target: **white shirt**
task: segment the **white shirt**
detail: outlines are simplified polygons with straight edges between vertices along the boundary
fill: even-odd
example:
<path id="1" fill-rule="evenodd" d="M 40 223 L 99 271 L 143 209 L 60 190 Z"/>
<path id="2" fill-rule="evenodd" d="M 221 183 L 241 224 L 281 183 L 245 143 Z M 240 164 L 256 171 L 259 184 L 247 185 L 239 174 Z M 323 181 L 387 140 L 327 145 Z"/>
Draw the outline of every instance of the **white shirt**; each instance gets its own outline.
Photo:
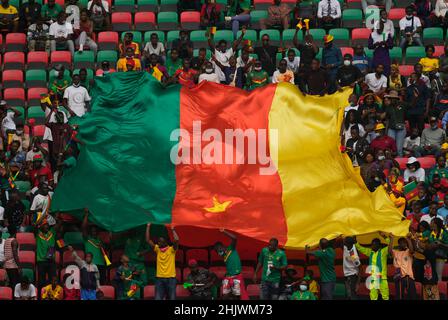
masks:
<path id="1" fill-rule="evenodd" d="M 434 12 L 437 17 L 444 17 L 446 14 L 448 10 L 448 2 L 447 2 L 444 0 L 437 0 L 435 7 L 435 8 Z"/>
<path id="2" fill-rule="evenodd" d="M 220 51 L 215 49 L 215 50 L 214 54 L 217 60 L 224 66 L 230 66 L 229 64 L 229 60 L 234 54 L 233 49 L 229 47 L 224 53 Z M 215 72 L 218 76 L 220 81 L 226 81 L 225 75 L 221 68 L 219 67 L 212 61 L 215 67 Z"/>
<path id="3" fill-rule="evenodd" d="M 359 274 L 359 267 L 361 263 L 359 257 L 356 247 L 353 245 L 351 249 L 349 251 L 345 245 L 344 244 L 343 253 L 343 268 L 344 276 L 348 276 L 355 275 Z"/>
<path id="4" fill-rule="evenodd" d="M 376 30 L 371 33 L 371 36 L 374 44 L 380 42 L 387 41 L 388 37 L 388 33 L 384 32 L 380 34 L 378 34 Z"/>
<path id="5" fill-rule="evenodd" d="M 415 32 L 417 28 L 422 26 L 419 18 L 414 16 L 413 19 L 407 20 L 406 17 L 403 17 L 399 22 L 399 26 L 401 31 L 404 31 L 406 27 L 411 27 L 412 25 L 412 21 L 414 21 L 413 28 L 413 32 Z M 417 33 L 414 35 L 416 37 L 420 35 Z"/>
<path id="6" fill-rule="evenodd" d="M 404 145 L 403 147 L 407 149 L 412 149 L 416 146 L 420 146 L 420 137 L 414 138 L 416 139 L 411 139 L 411 137 L 409 136 L 407 137 L 406 137 L 404 141 Z"/>
<path id="7" fill-rule="evenodd" d="M 388 18 L 384 24 L 383 24 L 384 26 L 383 33 L 390 34 L 393 39 L 395 33 L 395 29 L 393 23 L 393 21 L 389 19 Z M 374 31 L 378 29 L 379 27 L 380 21 L 376 21 L 374 25 Z"/>
<path id="8" fill-rule="evenodd" d="M 279 83 L 279 79 L 278 78 L 282 73 L 281 74 L 279 70 L 276 70 L 273 74 L 272 79 L 272 83 Z M 288 81 L 293 84 L 294 84 L 294 74 L 292 74 L 292 76 L 290 80 Z M 286 71 L 285 73 L 287 73 Z"/>
<path id="9" fill-rule="evenodd" d="M 55 22 L 50 25 L 49 31 L 49 35 L 54 37 L 57 38 L 68 38 L 69 34 L 73 34 L 73 27 L 71 23 L 67 22 L 64 24 L 60 25 L 59 23 Z"/>
<path id="10" fill-rule="evenodd" d="M 373 91 L 374 93 L 378 93 L 382 88 L 386 88 L 387 86 L 387 80 L 386 76 L 382 75 L 379 79 L 376 77 L 376 73 L 370 73 L 365 76 L 365 82 L 369 89 Z"/>
<path id="11" fill-rule="evenodd" d="M 346 144 L 348 140 L 352 137 L 351 134 L 351 127 L 355 125 L 357 124 L 352 124 L 351 124 L 348 129 L 344 131 L 345 143 Z M 359 136 L 362 137 L 366 134 L 364 127 L 360 124 L 358 124 L 357 125 L 359 129 Z"/>
<path id="12" fill-rule="evenodd" d="M 6 239 L 0 239 L 0 262 L 4 262 L 5 258 L 4 254 L 5 240 Z"/>
<path id="13" fill-rule="evenodd" d="M 56 117 L 56 112 L 54 112 L 50 115 L 51 110 L 48 108 L 45 109 L 45 113 L 46 119 L 49 115 L 48 122 L 49 123 L 55 123 L 57 122 Z M 53 141 L 52 136 L 51 130 L 50 128 L 46 126 L 45 129 L 43 138 L 44 142 L 45 140 L 49 141 Z M 64 117 L 63 123 L 67 123 L 68 122 L 68 118 L 65 112 L 61 111 L 63 114 L 63 119 Z"/>
<path id="14" fill-rule="evenodd" d="M 297 57 L 294 57 L 293 61 L 291 61 L 287 58 L 289 57 L 282 58 L 287 62 L 287 69 L 293 71 L 291 72 L 297 73 L 300 66 L 300 57 L 296 56 Z"/>
<path id="15" fill-rule="evenodd" d="M 5 209 L 4 208 L 0 206 L 0 221 L 4 220 L 4 213 Z"/>
<path id="16" fill-rule="evenodd" d="M 414 172 L 412 172 L 408 169 L 405 169 L 404 174 L 404 181 L 407 182 L 409 181 L 409 178 L 414 177 L 416 178 L 417 182 L 424 182 L 425 180 L 425 170 L 422 168 L 420 168 Z"/>
<path id="17" fill-rule="evenodd" d="M 64 99 L 68 99 L 68 107 L 79 117 L 83 116 L 86 112 L 86 102 L 89 102 L 91 99 L 87 90 L 87 89 L 82 86 L 75 87 L 73 85 L 66 88 L 64 92 Z"/>
<path id="18" fill-rule="evenodd" d="M 101 7 L 95 4 L 92 9 L 93 14 L 95 15 L 102 14 L 102 10 Z M 108 11 L 109 13 L 109 6 L 108 2 L 103 0 L 102 2 L 101 0 L 102 5 L 107 13 Z M 89 1 L 87 6 L 87 10 L 91 10 L 90 9 L 92 5 L 93 1 Z"/>
<path id="19" fill-rule="evenodd" d="M 318 18 L 321 18 L 326 16 L 330 16 L 334 19 L 340 18 L 341 16 L 341 10 L 340 3 L 336 0 L 323 0 L 319 2 L 318 6 L 318 10 L 317 14 Z M 328 8 L 330 2 L 330 12 L 329 12 Z"/>
<path id="20" fill-rule="evenodd" d="M 28 289 L 26 290 L 22 290 L 21 285 L 19 282 L 15 287 L 14 292 L 14 297 L 17 298 L 32 298 L 36 297 L 36 289 L 34 285 L 30 283 Z"/>
<path id="21" fill-rule="evenodd" d="M 428 214 L 425 214 L 421 217 L 420 222 L 425 221 L 429 224 L 431 223 L 434 218 L 438 218 L 442 220 L 443 222 L 444 220 L 444 219 L 441 215 L 437 215 L 432 217 Z"/>
<path id="22" fill-rule="evenodd" d="M 421 75 L 419 80 L 423 82 L 428 88 L 431 88 L 431 83 L 429 77 L 423 74 Z M 410 86 L 411 85 L 410 78 L 408 78 L 407 82 L 407 86 Z"/>
<path id="23" fill-rule="evenodd" d="M 52 198 L 53 192 L 49 192 L 47 197 L 46 196 L 39 194 L 35 195 L 35 196 L 31 205 L 30 209 L 31 211 L 35 211 L 42 212 L 43 215 L 47 212 L 47 208 L 50 201 L 48 201 Z M 54 218 L 48 213 L 46 217 L 47 217 L 47 221 L 50 226 L 52 226 L 56 224 L 56 222 Z"/>
<path id="24" fill-rule="evenodd" d="M 15 116 L 15 113 L 12 111 L 7 111 L 5 118 L 2 121 L 1 125 L 2 133 L 5 138 L 7 137 L 7 133 L 6 135 L 7 130 L 16 130 L 16 125 L 14 120 Z"/>
<path id="25" fill-rule="evenodd" d="M 154 54 L 161 56 L 165 51 L 164 46 L 162 42 L 158 42 L 156 46 L 156 48 L 154 48 L 151 42 L 149 42 L 145 44 L 144 51 L 148 53 L 149 55 Z"/>
<path id="26" fill-rule="evenodd" d="M 244 62 L 241 57 L 240 55 L 237 59 L 237 63 L 236 67 L 239 68 L 239 67 L 243 68 L 246 67 L 246 66 L 249 62 L 254 60 L 254 58 L 250 56 L 249 57 L 247 62 Z M 252 69 L 251 67 L 248 71 L 248 72 L 253 71 L 250 69 Z"/>
<path id="27" fill-rule="evenodd" d="M 207 81 L 211 82 L 220 83 L 220 81 L 218 75 L 216 73 L 206 74 L 208 73 L 204 73 L 200 74 L 198 79 L 198 83 L 201 83 L 203 81 Z"/>
<path id="28" fill-rule="evenodd" d="M 79 23 L 80 19 L 80 10 L 78 6 L 76 5 L 68 5 L 65 10 L 67 17 L 66 22 L 71 23 L 73 24 L 74 28 L 75 29 L 79 29 L 80 25 Z"/>

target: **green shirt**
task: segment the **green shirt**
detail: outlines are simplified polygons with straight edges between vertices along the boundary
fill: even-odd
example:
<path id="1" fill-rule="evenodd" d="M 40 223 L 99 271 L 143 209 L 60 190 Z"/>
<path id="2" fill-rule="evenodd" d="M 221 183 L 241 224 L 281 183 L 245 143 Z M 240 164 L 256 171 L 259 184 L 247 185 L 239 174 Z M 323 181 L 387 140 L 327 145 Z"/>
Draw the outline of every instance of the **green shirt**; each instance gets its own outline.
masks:
<path id="1" fill-rule="evenodd" d="M 287 266 L 287 260 L 286 255 L 284 251 L 279 249 L 273 252 L 270 251 L 269 248 L 266 247 L 262 249 L 259 258 L 259 262 L 263 267 L 262 276 L 262 280 L 271 282 L 275 283 L 279 283 L 281 279 L 281 271 L 276 269 L 271 271 L 268 266 L 273 266 L 279 268 Z"/>
<path id="2" fill-rule="evenodd" d="M 167 58 L 166 62 L 166 66 L 167 72 L 169 76 L 173 76 L 177 70 L 181 68 L 182 67 L 182 63 L 181 59 L 177 59 L 176 61 L 172 61 L 171 58 Z"/>
<path id="3" fill-rule="evenodd" d="M 93 259 L 92 257 L 92 262 L 98 266 L 103 266 L 105 265 L 105 261 L 102 252 L 101 248 L 103 245 L 101 240 L 97 238 L 87 237 L 89 238 L 84 239 L 84 243 L 85 251 L 87 254 L 88 252 L 92 253 Z"/>
<path id="4" fill-rule="evenodd" d="M 63 95 L 65 89 L 70 85 L 71 81 L 69 77 L 64 75 L 63 79 L 55 78 L 53 81 L 50 86 L 50 90 L 57 94 Z"/>
<path id="5" fill-rule="evenodd" d="M 246 87 L 251 90 L 264 86 L 268 83 L 269 76 L 267 72 L 263 70 L 259 71 L 254 71 L 250 72 L 247 76 L 246 83 Z"/>
<path id="6" fill-rule="evenodd" d="M 137 254 L 140 252 L 149 251 L 149 246 L 144 239 L 140 236 L 135 236 L 127 239 L 125 246 L 124 253 L 129 258 L 132 263 L 144 263 L 144 254 L 143 254 L 139 256 Z"/>
<path id="7" fill-rule="evenodd" d="M 36 248 L 37 262 L 46 262 L 48 261 L 47 257 L 49 250 L 53 250 L 53 260 L 54 258 L 55 236 L 55 232 L 53 228 L 50 228 L 48 232 L 44 234 L 39 230 L 37 234 L 36 241 Z"/>
<path id="8" fill-rule="evenodd" d="M 55 20 L 59 14 L 59 13 L 63 11 L 63 8 L 58 4 L 56 2 L 53 8 L 51 8 L 47 5 L 49 4 L 44 4 L 41 8 L 41 16 L 44 18 L 50 18 L 53 20 Z"/>
<path id="9" fill-rule="evenodd" d="M 302 291 L 297 291 L 293 293 L 291 297 L 291 300 L 316 300 L 316 298 L 312 292 L 308 291 L 300 292 Z"/>
<path id="10" fill-rule="evenodd" d="M 318 264 L 320 272 L 321 278 L 321 283 L 332 282 L 336 282 L 336 275 L 334 266 L 335 256 L 335 251 L 332 247 L 322 250 L 315 251 L 314 254 L 318 259 Z"/>
<path id="11" fill-rule="evenodd" d="M 239 275 L 241 272 L 241 263 L 240 258 L 237 251 L 236 250 L 232 245 L 228 246 L 224 255 L 224 261 L 226 265 L 226 275 L 228 276 L 232 276 Z"/>
<path id="12" fill-rule="evenodd" d="M 433 243 L 437 241 L 438 241 L 444 244 L 448 244 L 448 233 L 447 231 L 442 229 L 441 232 L 438 238 L 435 232 L 431 232 L 429 236 L 429 243 Z"/>
<path id="13" fill-rule="evenodd" d="M 250 10 L 251 5 L 251 1 L 249 0 L 235 0 L 231 8 L 229 8 L 228 15 L 230 16 L 234 16 L 238 14 L 240 13 L 237 11 L 238 5 L 241 10 Z"/>
<path id="14" fill-rule="evenodd" d="M 128 280 L 120 280 L 120 291 L 119 289 L 120 294 L 118 298 L 120 300 L 140 299 L 140 294 L 143 283 L 140 279 L 140 276 L 133 275 L 133 271 L 140 271 L 134 266 L 130 264 L 127 268 L 120 266 L 117 270 L 117 278 L 123 275 L 127 278 L 131 278 Z M 136 292 L 129 298 L 128 293 L 131 289 L 131 286 L 137 286 Z"/>

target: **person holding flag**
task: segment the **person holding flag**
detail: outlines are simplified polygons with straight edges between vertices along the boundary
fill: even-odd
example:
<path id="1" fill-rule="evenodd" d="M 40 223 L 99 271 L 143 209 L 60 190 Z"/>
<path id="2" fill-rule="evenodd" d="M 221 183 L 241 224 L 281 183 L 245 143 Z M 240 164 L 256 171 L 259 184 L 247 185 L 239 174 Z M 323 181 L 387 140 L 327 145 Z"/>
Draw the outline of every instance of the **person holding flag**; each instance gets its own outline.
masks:
<path id="1" fill-rule="evenodd" d="M 133 300 L 140 299 L 141 295 L 141 287 L 143 286 L 143 282 L 140 278 L 141 272 L 135 268 L 136 267 L 129 263 L 129 259 L 130 258 L 123 254 L 120 260 L 121 264 L 117 270 L 115 276 L 115 280 L 118 286 L 118 290 L 117 296 L 119 300 Z"/>

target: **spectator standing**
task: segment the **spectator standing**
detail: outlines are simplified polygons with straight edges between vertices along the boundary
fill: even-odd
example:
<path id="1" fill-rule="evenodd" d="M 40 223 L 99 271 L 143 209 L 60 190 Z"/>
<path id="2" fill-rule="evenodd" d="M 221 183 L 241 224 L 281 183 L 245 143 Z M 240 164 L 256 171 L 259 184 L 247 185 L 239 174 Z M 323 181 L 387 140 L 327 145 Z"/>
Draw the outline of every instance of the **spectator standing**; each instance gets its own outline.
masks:
<path id="1" fill-rule="evenodd" d="M 406 100 L 409 104 L 409 107 L 407 117 L 409 121 L 410 128 L 418 128 L 419 132 L 422 132 L 424 128 L 424 123 L 425 115 L 428 115 L 430 106 L 430 93 L 428 88 L 425 84 L 418 80 L 418 76 L 415 72 L 410 75 L 410 83 L 406 89 Z"/>
<path id="2" fill-rule="evenodd" d="M 310 71 L 312 62 L 315 58 L 319 51 L 318 47 L 315 43 L 311 34 L 306 34 L 304 38 L 304 43 L 301 44 L 298 42 L 297 35 L 300 29 L 296 28 L 293 39 L 293 43 L 295 47 L 299 50 L 300 54 L 300 68 L 299 73 L 302 78 L 305 75 Z"/>
<path id="3" fill-rule="evenodd" d="M 261 47 L 256 47 L 253 53 L 257 54 L 258 58 L 261 62 L 263 66 L 263 69 L 267 72 L 269 76 L 272 76 L 276 68 L 276 55 L 279 49 L 277 46 L 273 46 L 269 44 L 270 38 L 268 34 L 264 34 L 261 39 L 262 44 Z"/>
<path id="4" fill-rule="evenodd" d="M 400 98 L 397 92 L 391 89 L 388 94 L 384 96 L 383 103 L 385 110 L 386 114 L 386 118 L 388 121 L 388 129 L 387 134 L 396 141 L 397 149 L 397 154 L 399 157 L 403 157 L 403 150 L 404 142 L 406 135 L 405 121 L 406 113 L 406 104 L 400 101 Z"/>
<path id="5" fill-rule="evenodd" d="M 390 71 L 391 61 L 389 53 L 389 50 L 393 48 L 393 39 L 390 34 L 384 32 L 384 24 L 380 21 L 379 28 L 374 30 L 371 34 L 368 41 L 369 41 L 368 45 L 369 49 L 373 49 L 374 51 L 372 63 L 372 68 L 376 69 L 381 64 L 384 68 L 384 74 L 389 77 Z"/>
<path id="6" fill-rule="evenodd" d="M 313 59 L 311 66 L 310 71 L 306 73 L 302 79 L 300 86 L 303 94 L 318 95 L 322 96 L 329 92 L 329 86 L 330 82 L 327 71 L 321 68 L 320 67 L 320 63 L 318 59 Z"/>
<path id="7" fill-rule="evenodd" d="M 324 47 L 322 51 L 322 67 L 327 71 L 328 79 L 328 93 L 333 93 L 337 90 L 335 84 L 337 71 L 339 67 L 343 64 L 343 60 L 341 50 L 333 44 L 334 37 L 331 35 L 325 35 L 324 38 Z M 337 0 L 331 0 L 337 2 Z"/>
<path id="8" fill-rule="evenodd" d="M 273 74 L 272 79 L 272 83 L 277 83 L 288 82 L 292 84 L 294 84 L 294 75 L 293 71 L 289 70 L 287 67 L 287 61 L 283 59 L 279 61 L 278 68 Z"/>
<path id="9" fill-rule="evenodd" d="M 87 252 L 85 255 L 85 260 L 82 260 L 77 254 L 73 247 L 68 246 L 68 250 L 72 253 L 73 258 L 80 269 L 80 284 L 81 290 L 80 294 L 81 300 L 95 300 L 97 299 L 96 295 L 99 290 L 100 286 L 100 282 L 99 281 L 100 277 L 98 268 L 92 261 L 93 257 L 91 253 Z"/>
<path id="10" fill-rule="evenodd" d="M 56 275 L 56 269 L 55 256 L 56 252 L 55 248 L 56 240 L 55 242 L 56 237 L 55 230 L 49 226 L 44 219 L 43 222 L 39 228 L 36 235 L 36 253 L 37 269 L 39 281 L 39 288 L 43 287 L 52 281 L 52 277 Z"/>
<path id="11" fill-rule="evenodd" d="M 29 0 L 26 2 L 21 4 L 19 11 L 19 19 L 20 29 L 23 31 L 27 31 L 29 27 L 30 26 L 36 23 L 40 20 L 41 20 L 41 4 L 36 2 L 35 0 Z"/>
<path id="12" fill-rule="evenodd" d="M 430 223 L 431 232 L 429 238 L 430 249 L 433 250 L 436 257 L 436 269 L 438 281 L 439 283 L 442 282 L 442 277 L 444 268 L 446 261 L 448 246 L 448 234 L 444 226 L 443 219 L 439 218 L 441 216 L 437 215 Z"/>
<path id="13" fill-rule="evenodd" d="M 108 30 L 110 23 L 110 10 L 109 6 L 108 1 L 104 0 L 90 0 L 87 5 L 87 10 L 89 11 L 89 15 L 92 20 L 94 24 L 94 30 L 99 31 Z"/>
<path id="14" fill-rule="evenodd" d="M 351 54 L 345 54 L 342 66 L 338 68 L 336 75 L 336 87 L 338 90 L 342 90 L 342 88 L 346 86 L 355 87 L 355 85 L 361 82 L 364 78 L 360 70 L 356 67 L 352 65 L 353 58 Z"/>
<path id="15" fill-rule="evenodd" d="M 80 85 L 80 79 L 79 75 L 73 75 L 73 81 L 72 85 L 67 88 L 64 92 L 64 104 L 72 117 L 76 116 L 81 118 L 87 111 L 91 98 L 86 88 Z"/>
<path id="16" fill-rule="evenodd" d="M 345 237 L 343 244 L 343 269 L 345 280 L 345 284 L 348 300 L 357 300 L 358 298 L 357 293 L 360 281 L 360 272 L 359 268 L 361 264 L 359 256 L 356 248 L 354 239 L 351 237 Z"/>
<path id="17" fill-rule="evenodd" d="M 182 29 L 179 33 L 179 38 L 174 40 L 172 43 L 171 50 L 176 49 L 178 53 L 180 59 L 190 58 L 190 60 L 193 56 L 193 50 L 194 46 L 192 41 L 190 39 L 188 31 Z"/>
<path id="18" fill-rule="evenodd" d="M 4 256 L 3 267 L 6 271 L 9 281 L 9 285 L 13 290 L 19 282 L 21 273 L 20 262 L 18 254 L 18 243 L 15 237 L 16 234 L 9 230 L 8 230 L 10 234 L 8 238 L 4 239 L 1 237 L 2 241 Z M 2 233 L 0 230 L 0 237 Z"/>

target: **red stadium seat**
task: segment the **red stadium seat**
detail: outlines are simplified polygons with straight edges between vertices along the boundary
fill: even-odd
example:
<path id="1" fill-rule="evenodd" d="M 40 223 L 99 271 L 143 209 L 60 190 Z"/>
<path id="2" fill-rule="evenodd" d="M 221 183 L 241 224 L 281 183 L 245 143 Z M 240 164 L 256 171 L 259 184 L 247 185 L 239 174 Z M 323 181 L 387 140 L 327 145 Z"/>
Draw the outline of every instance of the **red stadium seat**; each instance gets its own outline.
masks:
<path id="1" fill-rule="evenodd" d="M 25 106 L 25 90 L 22 88 L 9 88 L 4 90 L 4 92 L 3 97 L 5 101 L 7 101 L 10 106 L 17 107 L 21 107 Z"/>
<path id="2" fill-rule="evenodd" d="M 446 300 L 448 296 L 447 287 L 447 283 L 442 281 L 440 281 L 438 282 L 438 286 L 440 297 L 440 299 Z"/>
<path id="3" fill-rule="evenodd" d="M 271 0 L 254 0 L 253 3 L 256 10 L 267 10 L 271 5 L 272 7 L 273 1 Z"/>
<path id="4" fill-rule="evenodd" d="M 182 29 L 189 30 L 195 30 L 200 28 L 200 12 L 192 11 L 185 11 L 187 12 L 182 12 L 180 16 L 180 20 Z"/>
<path id="5" fill-rule="evenodd" d="M 176 299 L 181 300 L 190 297 L 190 293 L 189 290 L 186 289 L 182 286 L 184 285 L 177 285 L 176 288 Z"/>
<path id="6" fill-rule="evenodd" d="M 115 289 L 113 286 L 107 285 L 103 285 L 98 288 L 103 292 L 105 300 L 114 300 L 115 298 Z"/>
<path id="7" fill-rule="evenodd" d="M 156 25 L 156 17 L 154 13 L 155 12 L 137 12 L 134 18 L 135 20 L 134 25 L 135 23 L 135 30 L 138 31 L 145 31 L 154 30 Z"/>
<path id="8" fill-rule="evenodd" d="M 181 283 L 182 281 L 183 276 L 182 271 L 182 269 L 178 267 L 175 268 L 176 274 L 176 279 L 178 283 Z"/>
<path id="9" fill-rule="evenodd" d="M 358 296 L 363 297 L 369 297 L 370 295 L 370 291 L 366 286 L 366 285 L 365 281 L 361 281 L 360 285 L 359 286 L 358 292 Z"/>
<path id="10" fill-rule="evenodd" d="M 27 268 L 34 269 L 35 267 L 35 262 L 36 258 L 35 253 L 34 251 L 19 251 L 18 256 L 19 256 L 20 266 L 23 268 Z"/>
<path id="11" fill-rule="evenodd" d="M 112 251 L 111 258 L 111 262 L 115 265 L 119 265 L 120 263 L 121 256 L 124 254 L 124 250 L 122 249 L 116 249 Z"/>
<path id="12" fill-rule="evenodd" d="M 6 52 L 4 55 L 3 66 L 4 70 L 8 70 L 13 69 L 19 70 L 17 69 L 23 70 L 25 65 L 25 54 L 22 52 Z"/>
<path id="13" fill-rule="evenodd" d="M 352 49 L 354 48 L 348 47 L 341 47 L 340 50 L 341 48 L 342 56 L 344 56 L 345 54 L 349 54 L 353 57 L 354 50 Z"/>
<path id="14" fill-rule="evenodd" d="M 311 266 L 307 266 L 306 268 L 307 272 L 308 270 L 312 270 L 313 274 L 313 278 L 316 279 L 320 278 L 320 270 L 318 266 L 316 265 L 309 265 Z"/>
<path id="15" fill-rule="evenodd" d="M 243 277 L 243 279 L 253 280 L 254 270 L 255 272 L 254 267 L 250 266 L 242 266 L 241 274 Z"/>
<path id="16" fill-rule="evenodd" d="M 307 259 L 305 251 L 301 250 L 285 250 L 285 253 L 287 257 L 288 262 L 295 263 L 293 264 L 300 263 L 305 263 Z"/>
<path id="17" fill-rule="evenodd" d="M 75 261 L 73 257 L 71 252 L 68 250 L 67 250 L 63 252 L 62 262 L 63 262 L 64 267 L 71 264 L 75 264 Z M 84 259 L 85 256 L 84 251 L 80 250 L 75 250 L 78 256 L 82 259 Z M 35 126 L 34 129 L 34 135 L 38 135 L 36 132 L 36 128 L 42 126 Z"/>
<path id="18" fill-rule="evenodd" d="M 396 295 L 396 287 L 394 282 L 388 282 L 389 290 L 389 294 L 391 299 L 395 300 L 397 298 Z"/>
<path id="19" fill-rule="evenodd" d="M 144 300 L 150 300 L 154 299 L 155 295 L 155 286 L 153 285 L 148 285 L 144 287 L 144 289 L 143 296 Z"/>
<path id="20" fill-rule="evenodd" d="M 401 75 L 405 77 L 411 76 L 409 75 L 414 72 L 414 66 L 412 65 L 400 65 L 399 68 L 400 75 Z"/>
<path id="21" fill-rule="evenodd" d="M 434 55 L 435 57 L 439 57 L 444 54 L 444 46 L 442 45 L 437 45 L 439 46 L 435 46 L 435 50 Z"/>
<path id="22" fill-rule="evenodd" d="M 34 136 L 43 137 L 44 135 L 46 126 L 44 125 L 37 125 L 33 127 L 33 134 Z M 64 253 L 65 255 L 65 252 Z"/>
<path id="23" fill-rule="evenodd" d="M 7 279 L 7 274 L 5 269 L 0 269 L 0 285 L 4 285 Z"/>
<path id="24" fill-rule="evenodd" d="M 26 233 L 17 233 L 16 235 L 16 239 L 19 245 L 19 250 L 24 250 L 22 251 L 29 250 L 33 251 L 34 250 L 36 246 L 36 242 L 34 233 L 24 232 Z"/>
<path id="25" fill-rule="evenodd" d="M 422 297 L 423 291 L 422 284 L 419 282 L 415 282 L 417 296 L 420 297 Z"/>
<path id="26" fill-rule="evenodd" d="M 399 27 L 399 21 L 406 15 L 405 10 L 405 8 L 391 8 L 389 12 L 388 17 L 391 21 L 392 20 L 394 27 L 397 28 Z"/>
<path id="27" fill-rule="evenodd" d="M 397 158 L 399 157 L 395 158 L 395 159 L 398 163 L 400 167 L 401 170 L 405 170 L 406 169 L 406 165 L 408 160 L 408 158 Z"/>
<path id="28" fill-rule="evenodd" d="M 96 76 L 102 76 L 104 72 L 103 71 L 102 69 L 97 69 L 95 73 Z M 117 72 L 116 71 L 116 70 L 111 68 L 109 69 L 109 73 Z"/>
<path id="29" fill-rule="evenodd" d="M 184 251 L 182 249 L 178 249 L 176 252 L 176 265 L 178 265 L 183 266 L 184 264 Z"/>
<path id="30" fill-rule="evenodd" d="M 121 32 L 131 30 L 132 28 L 132 14 L 129 12 L 113 12 L 111 18 L 112 26 L 112 30 Z"/>
<path id="31" fill-rule="evenodd" d="M 2 77 L 3 87 L 6 88 L 22 88 L 23 86 L 24 77 L 23 72 L 22 70 L 6 70 L 2 73 Z"/>
<path id="32" fill-rule="evenodd" d="M 99 50 L 117 50 L 119 41 L 119 37 L 117 32 L 113 32 L 108 31 L 104 32 L 100 32 L 98 35 L 98 44 Z"/>
<path id="33" fill-rule="evenodd" d="M 223 279 L 224 278 L 226 273 L 226 269 L 225 267 L 217 266 L 215 267 L 211 267 L 210 266 L 209 271 L 215 273 L 216 275 L 219 279 Z"/>
<path id="34" fill-rule="evenodd" d="M 48 89 L 46 88 L 31 88 L 27 90 L 27 100 L 28 106 L 39 106 L 40 108 L 40 104 L 41 94 L 46 94 L 48 93 Z"/>
<path id="35" fill-rule="evenodd" d="M 260 286 L 257 284 L 249 284 L 246 289 L 247 293 L 251 299 L 259 299 L 260 293 Z"/>
<path id="36" fill-rule="evenodd" d="M 369 37 L 370 37 L 371 31 L 369 28 L 354 28 L 352 31 L 352 44 L 355 45 L 361 44 L 362 45 L 367 45 Z"/>
<path id="37" fill-rule="evenodd" d="M 50 62 L 52 66 L 59 64 L 61 64 L 65 66 L 67 68 L 71 69 L 72 61 L 72 56 L 70 51 L 53 51 L 51 54 L 50 58 Z"/>
<path id="38" fill-rule="evenodd" d="M 421 167 L 424 169 L 429 169 L 433 167 L 435 165 L 436 161 L 434 157 L 421 157 L 416 159 L 420 162 Z"/>
<path id="39" fill-rule="evenodd" d="M 13 292 L 11 288 L 7 287 L 0 287 L 0 300 L 12 300 L 13 298 Z"/>
<path id="40" fill-rule="evenodd" d="M 5 51 L 24 51 L 26 48 L 26 34 L 24 33 L 9 33 L 6 35 L 5 46 Z"/>
<path id="41" fill-rule="evenodd" d="M 190 259 L 194 259 L 197 260 L 198 263 L 202 265 L 208 265 L 209 261 L 208 254 L 208 250 L 206 249 L 188 249 L 186 252 L 186 262 L 187 264 Z"/>
<path id="42" fill-rule="evenodd" d="M 34 52 L 29 52 L 27 56 L 27 63 L 28 69 L 45 69 L 48 65 L 48 56 L 47 52 L 43 51 L 42 52 L 36 51 Z"/>
<path id="43" fill-rule="evenodd" d="M 341 265 L 335 265 L 335 270 L 336 276 L 339 280 L 339 278 L 344 278 L 343 266 Z"/>

